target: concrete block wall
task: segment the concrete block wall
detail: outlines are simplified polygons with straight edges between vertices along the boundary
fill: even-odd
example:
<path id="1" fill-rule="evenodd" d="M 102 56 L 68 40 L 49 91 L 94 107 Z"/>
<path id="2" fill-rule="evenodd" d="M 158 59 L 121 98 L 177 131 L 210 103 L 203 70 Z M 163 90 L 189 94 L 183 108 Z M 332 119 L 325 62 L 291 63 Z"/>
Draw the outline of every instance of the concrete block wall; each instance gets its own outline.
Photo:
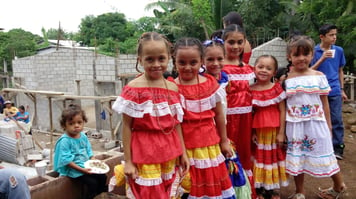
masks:
<path id="1" fill-rule="evenodd" d="M 287 63 L 288 64 L 287 60 L 286 51 L 287 43 L 281 38 L 277 37 L 272 40 L 261 45 L 257 47 L 252 50 L 252 55 L 249 64 L 253 66 L 254 66 L 255 62 L 256 59 L 260 56 L 266 54 L 275 56 L 278 62 L 278 67 L 286 67 Z"/>
<path id="2" fill-rule="evenodd" d="M 93 66 L 95 63 L 97 81 L 114 81 L 117 77 L 116 71 L 115 58 L 103 55 L 97 54 L 90 50 L 70 48 L 59 48 L 59 51 L 47 50 L 37 55 L 13 60 L 13 75 L 15 80 L 27 89 L 34 90 L 50 91 L 63 92 L 69 95 L 73 95 L 77 94 L 77 84 L 75 80 L 80 80 L 80 94 L 86 96 L 94 96 Z M 37 122 L 37 126 L 45 130 L 49 129 L 49 122 L 48 99 L 37 94 L 37 112 L 40 119 Z M 58 119 L 62 110 L 63 104 L 61 101 L 53 101 L 53 117 L 55 129 L 60 128 L 58 124 Z M 16 99 L 16 105 L 29 105 L 32 110 L 34 109 L 32 101 L 23 94 L 19 94 Z M 111 93 L 105 88 L 105 95 L 116 95 L 121 91 L 113 89 Z M 94 101 L 87 100 L 82 102 L 82 106 L 94 106 Z M 126 55 L 126 61 L 129 58 L 131 57 Z"/>
<path id="3" fill-rule="evenodd" d="M 116 75 L 123 74 L 138 74 L 135 68 L 137 57 L 136 55 L 120 54 L 118 58 L 97 54 L 97 55 L 91 50 L 71 48 L 59 48 L 58 51 L 51 49 L 41 52 L 37 55 L 13 60 L 13 74 L 16 79 L 20 79 L 22 85 L 31 90 L 39 90 L 65 92 L 67 94 L 77 94 L 77 85 L 75 80 L 80 80 L 80 89 L 81 95 L 94 96 L 93 65 L 95 64 L 97 81 L 102 82 L 97 85 L 98 94 L 103 96 L 108 95 L 120 95 L 122 86 Z M 250 64 L 253 65 L 257 57 L 263 54 L 273 54 L 277 59 L 280 67 L 284 67 L 287 65 L 286 54 L 286 42 L 280 38 L 276 38 L 253 49 Z M 39 116 L 38 125 L 45 129 L 49 129 L 48 99 L 42 97 L 44 96 L 37 95 L 38 107 L 37 111 Z M 60 100 L 53 103 L 53 116 L 55 129 L 59 129 L 58 121 L 63 105 Z M 33 109 L 33 104 L 28 97 L 20 94 L 16 99 L 16 104 L 30 105 Z M 94 106 L 94 101 L 86 100 L 82 102 L 82 106 Z M 119 117 L 115 116 L 114 121 L 114 126 Z M 143 71 L 143 67 L 139 66 L 139 70 Z M 171 61 L 169 68 L 172 67 Z"/>
<path id="4" fill-rule="evenodd" d="M 118 70 L 118 74 L 124 74 L 137 73 L 136 69 L 135 68 L 136 64 L 137 56 L 133 54 L 121 54 L 119 57 L 119 63 Z M 139 67 L 143 72 L 143 68 L 139 66 Z"/>

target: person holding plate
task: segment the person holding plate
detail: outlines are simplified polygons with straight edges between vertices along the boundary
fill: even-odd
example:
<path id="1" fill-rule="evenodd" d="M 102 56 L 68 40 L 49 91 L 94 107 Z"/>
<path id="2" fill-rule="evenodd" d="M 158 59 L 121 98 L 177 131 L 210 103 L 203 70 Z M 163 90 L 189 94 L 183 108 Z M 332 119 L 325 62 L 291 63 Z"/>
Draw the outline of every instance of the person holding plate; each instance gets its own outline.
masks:
<path id="1" fill-rule="evenodd" d="M 87 118 L 84 112 L 79 105 L 71 104 L 66 108 L 64 109 L 61 115 L 60 122 L 61 127 L 64 129 L 65 133 L 57 141 L 55 146 L 54 165 L 54 170 L 60 174 L 60 176 L 67 176 L 83 183 L 87 188 L 87 192 L 84 198 L 91 199 L 103 192 L 107 191 L 106 179 L 107 179 L 106 175 L 102 172 L 98 172 L 93 168 L 85 167 L 85 163 L 93 158 L 93 154 L 90 142 L 83 131 L 84 123 L 87 123 Z"/>

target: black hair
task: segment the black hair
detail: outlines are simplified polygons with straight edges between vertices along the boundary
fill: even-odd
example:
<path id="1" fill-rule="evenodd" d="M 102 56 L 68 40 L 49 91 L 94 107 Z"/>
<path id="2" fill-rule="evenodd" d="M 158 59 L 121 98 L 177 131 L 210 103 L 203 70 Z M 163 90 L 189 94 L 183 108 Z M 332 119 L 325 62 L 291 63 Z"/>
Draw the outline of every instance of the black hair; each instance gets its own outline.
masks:
<path id="1" fill-rule="evenodd" d="M 264 54 L 266 55 L 262 55 L 257 58 L 255 62 L 255 66 L 257 65 L 258 61 L 262 58 L 271 58 L 274 62 L 274 68 L 276 72 L 278 69 L 278 62 L 276 58 L 272 55 L 270 55 Z"/>
<path id="2" fill-rule="evenodd" d="M 227 38 L 228 38 L 229 34 L 236 32 L 243 34 L 243 35 L 246 40 L 246 33 L 244 29 L 240 26 L 236 24 L 231 24 L 227 26 L 223 31 L 223 33 L 222 38 L 225 42 Z M 240 62 L 239 66 L 243 67 L 243 63 L 242 61 L 244 52 L 242 51 L 239 57 L 240 58 Z"/>
<path id="3" fill-rule="evenodd" d="M 277 73 L 276 71 L 275 79 L 279 79 L 278 80 L 282 77 L 280 76 L 286 75 L 286 77 L 289 71 L 289 68 L 291 64 L 290 62 L 286 67 L 282 67 L 278 68 Z"/>
<path id="4" fill-rule="evenodd" d="M 147 41 L 162 41 L 165 43 L 167 50 L 168 55 L 172 54 L 171 53 L 171 44 L 165 36 L 156 32 L 146 32 L 142 34 L 138 40 L 137 53 L 138 57 L 142 55 L 142 53 L 143 43 Z M 136 71 L 140 73 L 142 73 L 138 68 L 138 58 L 136 61 Z"/>
<path id="5" fill-rule="evenodd" d="M 288 63 L 286 67 L 280 68 L 277 70 L 276 76 L 275 74 L 275 79 L 278 79 L 280 81 L 281 76 L 285 75 L 285 78 L 282 82 L 281 85 L 284 91 L 285 90 L 286 90 L 285 80 L 286 78 L 287 79 L 289 71 L 290 73 L 290 68 L 292 65 L 291 61 L 288 61 Z"/>
<path id="6" fill-rule="evenodd" d="M 236 12 L 232 11 L 233 12 L 230 12 L 226 15 L 223 17 L 223 23 L 227 26 L 231 24 L 235 24 L 241 26 L 239 27 L 243 27 L 243 20 L 240 14 Z"/>
<path id="7" fill-rule="evenodd" d="M 319 28 L 319 35 L 324 35 L 324 36 L 332 30 L 335 29 L 337 29 L 336 25 L 330 24 L 326 24 L 322 26 Z"/>
<path id="8" fill-rule="evenodd" d="M 210 47 L 218 47 L 222 48 L 223 52 L 224 56 L 225 55 L 225 51 L 224 44 L 223 40 L 220 38 L 216 37 L 209 40 L 205 40 L 203 43 L 203 47 L 204 57 L 205 55 L 206 49 Z"/>
<path id="9" fill-rule="evenodd" d="M 215 37 L 220 38 L 222 39 L 223 33 L 224 32 L 223 29 L 220 29 L 215 31 L 210 35 L 210 39 L 217 38 Z"/>
<path id="10" fill-rule="evenodd" d="M 173 66 L 172 73 L 178 74 L 175 61 L 176 61 L 176 57 L 177 51 L 181 48 L 192 47 L 196 47 L 200 54 L 201 61 L 202 59 L 203 61 L 204 52 L 202 43 L 197 38 L 189 37 L 183 37 L 176 41 L 175 45 L 173 47 L 172 58 L 173 62 Z"/>
<path id="11" fill-rule="evenodd" d="M 310 52 L 313 53 L 314 51 L 314 41 L 308 36 L 302 35 L 298 35 L 291 38 L 287 45 L 287 53 L 288 57 L 292 52 L 292 49 L 296 48 L 296 54 L 299 55 L 303 53 L 304 54 L 309 54 Z"/>
<path id="12" fill-rule="evenodd" d="M 20 109 L 25 111 L 25 107 L 22 105 L 20 105 L 19 108 Z"/>
<path id="13" fill-rule="evenodd" d="M 89 121 L 86 115 L 84 110 L 82 110 L 80 105 L 76 104 L 70 104 L 68 107 L 63 110 L 61 116 L 60 120 L 60 124 L 63 129 L 65 129 L 67 120 L 68 121 L 72 121 L 75 116 L 80 114 L 85 122 Z"/>

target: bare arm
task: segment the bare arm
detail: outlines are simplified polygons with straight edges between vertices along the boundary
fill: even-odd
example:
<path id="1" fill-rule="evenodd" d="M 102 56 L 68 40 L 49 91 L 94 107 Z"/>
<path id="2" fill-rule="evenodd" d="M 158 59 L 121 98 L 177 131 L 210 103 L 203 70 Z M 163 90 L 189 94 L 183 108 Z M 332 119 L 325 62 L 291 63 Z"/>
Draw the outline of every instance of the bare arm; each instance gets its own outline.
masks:
<path id="1" fill-rule="evenodd" d="M 324 51 L 322 55 L 318 61 L 312 66 L 311 67 L 312 69 L 317 70 L 321 64 L 326 60 L 324 59 L 331 58 L 332 58 L 332 52 L 330 51 Z"/>
<path id="2" fill-rule="evenodd" d="M 331 123 L 330 112 L 328 100 L 327 95 L 321 95 L 320 98 L 322 102 L 324 113 L 327 123 L 327 124 L 329 128 L 331 133 L 332 126 Z"/>
<path id="3" fill-rule="evenodd" d="M 279 103 L 280 120 L 280 124 L 279 131 L 277 137 L 277 143 L 282 143 L 284 142 L 286 138 L 285 133 L 286 117 L 286 107 L 285 100 L 284 100 Z"/>
<path id="4" fill-rule="evenodd" d="M 180 158 L 180 166 L 181 166 L 183 170 L 182 171 L 181 176 L 183 176 L 189 172 L 189 169 L 190 165 L 188 157 L 186 153 L 185 143 L 184 142 L 181 126 L 179 123 L 176 127 L 176 130 L 180 139 L 181 145 L 182 145 L 183 153 L 181 157 Z"/>
<path id="5" fill-rule="evenodd" d="M 345 102 L 348 98 L 345 92 L 344 91 L 344 78 L 343 67 L 340 67 L 339 70 L 339 78 L 341 90 L 342 98 Z"/>
<path id="6" fill-rule="evenodd" d="M 73 162 L 70 162 L 68 165 L 69 167 L 83 173 L 87 174 L 91 174 L 90 169 L 86 168 L 83 168 L 79 166 Z"/>
<path id="7" fill-rule="evenodd" d="M 227 157 L 231 157 L 232 156 L 232 152 L 229 141 L 227 137 L 226 127 L 224 113 L 223 108 L 221 102 L 219 102 L 215 105 L 217 106 L 214 108 L 215 113 L 215 117 L 214 117 L 216 125 L 216 128 L 220 136 L 220 145 L 222 153 Z"/>
<path id="8" fill-rule="evenodd" d="M 137 169 L 133 162 L 132 163 L 131 144 L 131 134 L 132 118 L 129 116 L 125 114 L 122 114 L 123 128 L 123 141 L 124 151 L 125 165 L 124 170 L 125 174 L 134 179 L 137 177 L 138 173 Z"/>

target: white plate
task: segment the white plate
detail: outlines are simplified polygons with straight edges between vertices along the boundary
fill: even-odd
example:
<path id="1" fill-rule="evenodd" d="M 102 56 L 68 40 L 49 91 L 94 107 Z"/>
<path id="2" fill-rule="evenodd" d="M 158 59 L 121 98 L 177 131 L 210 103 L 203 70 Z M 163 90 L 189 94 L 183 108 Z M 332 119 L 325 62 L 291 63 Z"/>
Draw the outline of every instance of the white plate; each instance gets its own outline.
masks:
<path id="1" fill-rule="evenodd" d="M 84 165 L 85 168 L 90 168 L 92 173 L 99 174 L 104 174 L 108 172 L 109 172 L 110 169 L 108 165 L 105 163 L 99 160 L 89 160 L 85 162 Z M 103 167 L 101 168 L 95 165 L 96 164 L 100 165 Z"/>

